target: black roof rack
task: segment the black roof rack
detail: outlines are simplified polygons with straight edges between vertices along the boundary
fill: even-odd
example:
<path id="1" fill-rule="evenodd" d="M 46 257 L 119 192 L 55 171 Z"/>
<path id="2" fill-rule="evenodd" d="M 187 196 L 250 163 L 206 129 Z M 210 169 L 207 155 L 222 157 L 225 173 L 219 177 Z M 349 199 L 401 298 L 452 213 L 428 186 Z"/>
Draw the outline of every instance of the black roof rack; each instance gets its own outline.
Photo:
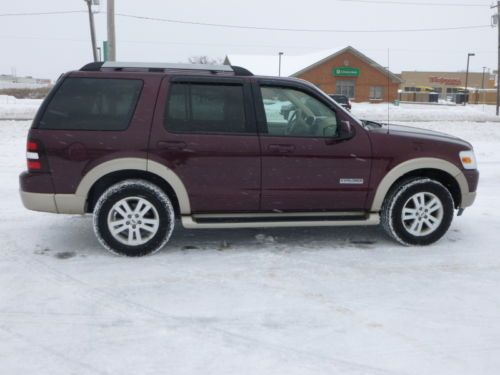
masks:
<path id="1" fill-rule="evenodd" d="M 194 71 L 207 71 L 213 74 L 224 73 L 231 73 L 237 76 L 254 76 L 251 72 L 244 68 L 236 66 L 226 65 L 191 64 L 161 63 L 143 63 L 133 62 L 129 63 L 117 62 L 95 62 L 84 65 L 80 70 L 83 71 L 105 71 L 109 70 L 113 71 L 134 70 L 139 70 L 151 72 L 165 72 L 171 70 Z"/>

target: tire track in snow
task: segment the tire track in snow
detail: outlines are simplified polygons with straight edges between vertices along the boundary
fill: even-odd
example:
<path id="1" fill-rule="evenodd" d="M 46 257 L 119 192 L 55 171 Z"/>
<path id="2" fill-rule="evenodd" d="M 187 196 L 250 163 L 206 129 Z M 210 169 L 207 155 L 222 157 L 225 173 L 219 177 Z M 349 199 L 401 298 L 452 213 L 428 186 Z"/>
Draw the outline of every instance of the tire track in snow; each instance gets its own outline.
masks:
<path id="1" fill-rule="evenodd" d="M 207 326 L 200 327 L 200 320 L 195 318 L 184 318 L 167 315 L 165 312 L 128 299 L 116 294 L 95 286 L 73 276 L 65 273 L 39 260 L 33 260 L 32 262 L 46 269 L 55 276 L 63 281 L 68 281 L 82 286 L 92 293 L 110 298 L 119 303 L 128 307 L 147 314 L 151 317 L 159 320 L 166 325 L 162 327 L 177 330 L 187 330 L 191 333 L 195 333 L 202 337 L 206 337 L 207 331 L 219 335 L 222 342 L 226 339 L 246 350 L 250 348 L 267 349 L 263 352 L 268 353 L 270 350 L 279 355 L 284 360 L 288 360 L 291 354 L 294 358 L 302 360 L 301 365 L 308 365 L 312 370 L 317 371 L 318 364 L 329 372 L 336 370 L 344 373 L 348 371 L 350 374 L 361 375 L 371 374 L 376 375 L 402 375 L 402 373 L 378 368 L 368 365 L 357 363 L 291 347 L 267 342 L 250 336 L 232 332 L 219 327 Z M 322 361 L 321 365 L 313 361 Z M 206 321 L 201 321 L 202 324 L 206 324 Z M 305 363 L 304 361 L 311 362 L 313 363 Z"/>
<path id="2" fill-rule="evenodd" d="M 42 344 L 28 336 L 24 335 L 9 328 L 4 325 L 0 325 L 0 330 L 1 330 L 10 336 L 26 343 L 31 346 L 35 346 L 40 349 L 44 352 L 55 357 L 60 360 L 76 366 L 83 369 L 90 374 L 107 375 L 111 375 L 111 373 L 103 371 L 93 366 L 76 359 L 68 356 L 58 351 L 51 348 L 50 346 Z"/>

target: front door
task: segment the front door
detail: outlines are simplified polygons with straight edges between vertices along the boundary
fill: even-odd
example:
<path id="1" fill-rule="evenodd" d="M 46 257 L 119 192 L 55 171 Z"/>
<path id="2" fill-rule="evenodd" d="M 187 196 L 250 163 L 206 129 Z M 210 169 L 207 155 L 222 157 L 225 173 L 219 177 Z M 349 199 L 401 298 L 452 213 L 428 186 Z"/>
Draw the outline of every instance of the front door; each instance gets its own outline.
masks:
<path id="1" fill-rule="evenodd" d="M 365 203 L 369 182 L 371 163 L 371 148 L 368 136 L 363 128 L 356 124 L 345 112 L 323 98 L 312 89 L 305 85 L 284 85 L 279 80 L 260 81 L 254 88 L 256 99 L 262 151 L 262 193 L 261 210 L 266 212 L 307 211 L 319 212 L 324 211 L 360 211 L 365 209 Z M 350 121 L 355 130 L 355 136 L 348 140 L 337 140 L 340 121 Z"/>
<path id="2" fill-rule="evenodd" d="M 192 213 L 255 212 L 259 210 L 260 196 L 260 148 L 256 128 L 250 87 L 240 78 L 178 77 L 170 80 L 164 79 L 160 93 L 150 143 L 150 158 L 163 164 L 177 174 L 185 186 L 189 197 Z"/>

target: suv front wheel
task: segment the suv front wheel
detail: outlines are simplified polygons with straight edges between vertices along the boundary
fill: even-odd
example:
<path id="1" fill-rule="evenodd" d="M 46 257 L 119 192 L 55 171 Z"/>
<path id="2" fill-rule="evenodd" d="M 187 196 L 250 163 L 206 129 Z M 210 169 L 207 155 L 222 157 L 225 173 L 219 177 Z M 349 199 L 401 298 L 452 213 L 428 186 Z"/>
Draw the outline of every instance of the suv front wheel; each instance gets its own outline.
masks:
<path id="1" fill-rule="evenodd" d="M 107 249 L 114 253 L 129 256 L 141 256 L 154 253 L 162 248 L 169 239 L 174 228 L 175 216 L 172 204 L 167 195 L 158 186 L 143 180 L 125 180 L 110 187 L 102 194 L 96 204 L 94 211 L 94 231 L 100 243 Z"/>
<path id="2" fill-rule="evenodd" d="M 385 200 L 381 215 L 382 224 L 385 230 L 392 238 L 405 245 L 429 245 L 439 240 L 447 231 L 451 223 L 454 212 L 454 201 L 448 189 L 440 182 L 427 178 L 416 178 L 404 181 L 394 188 Z"/>

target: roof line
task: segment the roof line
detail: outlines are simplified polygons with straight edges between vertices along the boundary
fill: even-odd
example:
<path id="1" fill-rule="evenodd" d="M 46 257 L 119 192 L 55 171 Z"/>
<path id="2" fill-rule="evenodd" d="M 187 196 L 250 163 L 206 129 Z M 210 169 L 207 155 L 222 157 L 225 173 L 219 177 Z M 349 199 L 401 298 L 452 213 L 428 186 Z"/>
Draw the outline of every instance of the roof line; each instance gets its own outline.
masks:
<path id="1" fill-rule="evenodd" d="M 401 83 L 404 81 L 396 75 L 356 49 L 352 46 L 348 46 L 324 58 L 319 61 L 308 66 L 289 76 L 296 77 L 301 74 L 309 70 L 314 68 L 323 63 L 347 51 L 351 52 L 356 55 L 363 60 L 367 61 L 371 66 L 385 74 L 389 74 L 393 81 L 398 81 L 396 82 Z"/>

